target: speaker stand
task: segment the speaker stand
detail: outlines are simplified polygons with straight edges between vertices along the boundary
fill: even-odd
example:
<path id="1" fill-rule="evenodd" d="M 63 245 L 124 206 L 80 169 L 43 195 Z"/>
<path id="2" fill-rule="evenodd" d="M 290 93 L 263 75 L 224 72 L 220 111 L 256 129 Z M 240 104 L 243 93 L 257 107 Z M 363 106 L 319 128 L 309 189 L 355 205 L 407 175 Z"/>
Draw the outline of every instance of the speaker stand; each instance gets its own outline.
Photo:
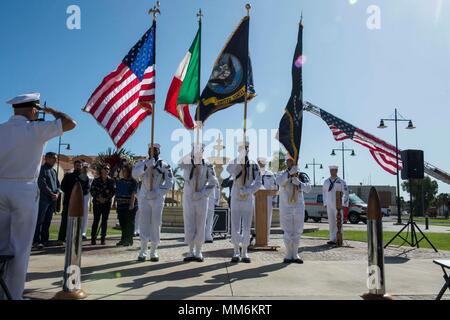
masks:
<path id="1" fill-rule="evenodd" d="M 435 252 L 439 252 L 428 238 L 422 231 L 418 226 L 414 220 L 413 215 L 412 197 L 411 193 L 412 189 L 412 181 L 413 180 L 409 179 L 410 193 L 410 217 L 407 224 L 385 245 L 384 248 L 388 247 L 397 237 L 401 238 L 406 243 L 412 247 L 416 247 L 419 248 L 419 243 L 425 239 L 428 243 L 434 250 Z M 408 236 L 404 237 L 400 234 L 406 229 L 408 228 L 411 227 L 411 238 L 409 241 Z M 418 240 L 418 231 L 422 237 Z"/>

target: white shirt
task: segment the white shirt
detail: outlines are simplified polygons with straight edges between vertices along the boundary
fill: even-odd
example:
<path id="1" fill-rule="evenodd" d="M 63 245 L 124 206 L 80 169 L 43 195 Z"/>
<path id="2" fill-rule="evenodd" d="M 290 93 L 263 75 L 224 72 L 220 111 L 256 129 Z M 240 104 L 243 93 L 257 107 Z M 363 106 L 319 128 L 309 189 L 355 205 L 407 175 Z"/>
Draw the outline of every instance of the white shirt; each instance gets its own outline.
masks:
<path id="1" fill-rule="evenodd" d="M 335 180 L 331 177 L 324 181 L 323 190 L 323 203 L 330 208 L 336 209 L 336 192 L 338 191 L 343 192 L 343 196 L 342 203 L 343 207 L 349 207 L 349 193 L 347 185 L 345 181 L 338 177 L 337 176 Z M 332 185 L 331 190 L 329 190 L 331 185 Z"/>
<path id="2" fill-rule="evenodd" d="M 0 125 L 0 138 L 1 142 L 0 153 L 0 179 L 11 180 L 19 180 L 27 182 L 32 182 L 37 180 L 42 161 L 42 157 L 47 141 L 63 134 L 62 123 L 60 119 L 52 121 L 29 121 L 25 116 L 16 115 L 11 117 L 8 121 Z"/>

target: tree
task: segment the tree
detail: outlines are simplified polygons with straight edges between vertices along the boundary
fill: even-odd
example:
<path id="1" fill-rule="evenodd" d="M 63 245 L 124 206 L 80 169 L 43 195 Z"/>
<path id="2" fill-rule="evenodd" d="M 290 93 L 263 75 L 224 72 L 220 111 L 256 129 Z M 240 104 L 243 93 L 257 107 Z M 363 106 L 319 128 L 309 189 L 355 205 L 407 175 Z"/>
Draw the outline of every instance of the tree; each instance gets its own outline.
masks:
<path id="1" fill-rule="evenodd" d="M 412 200 L 413 214 L 416 216 L 422 216 L 432 204 L 438 191 L 438 185 L 436 181 L 427 176 L 423 179 L 417 180 L 412 180 L 412 188 L 410 188 L 409 180 L 402 183 L 402 187 L 403 191 L 411 192 L 412 196 Z"/>
<path id="2" fill-rule="evenodd" d="M 287 167 L 286 163 L 287 155 L 284 151 L 280 150 L 278 151 L 273 152 L 272 161 L 269 162 L 269 169 L 275 173 L 286 169 Z"/>
<path id="3" fill-rule="evenodd" d="M 127 163 L 133 165 L 135 162 L 133 153 L 123 148 L 117 149 L 108 148 L 105 152 L 100 152 L 92 165 L 95 170 L 99 170 L 103 166 L 107 164 L 110 168 L 110 177 L 118 177 L 120 173 L 122 167 L 124 163 Z"/>

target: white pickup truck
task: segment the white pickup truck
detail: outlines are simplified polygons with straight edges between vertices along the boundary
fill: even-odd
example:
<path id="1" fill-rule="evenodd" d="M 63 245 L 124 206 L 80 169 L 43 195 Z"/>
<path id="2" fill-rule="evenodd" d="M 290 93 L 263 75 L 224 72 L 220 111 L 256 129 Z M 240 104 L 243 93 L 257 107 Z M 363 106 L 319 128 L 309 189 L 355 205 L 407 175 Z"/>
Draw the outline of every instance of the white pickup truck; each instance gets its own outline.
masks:
<path id="1" fill-rule="evenodd" d="M 304 193 L 305 203 L 305 223 L 310 219 L 315 222 L 319 222 L 323 219 L 327 219 L 327 213 L 326 209 L 323 205 L 323 200 L 322 187 L 317 187 L 313 187 L 310 193 Z M 366 214 L 367 210 L 367 204 L 354 193 L 349 193 L 349 208 L 344 209 L 344 222 L 348 221 L 353 224 L 357 224 L 360 222 L 367 223 L 367 218 Z"/>

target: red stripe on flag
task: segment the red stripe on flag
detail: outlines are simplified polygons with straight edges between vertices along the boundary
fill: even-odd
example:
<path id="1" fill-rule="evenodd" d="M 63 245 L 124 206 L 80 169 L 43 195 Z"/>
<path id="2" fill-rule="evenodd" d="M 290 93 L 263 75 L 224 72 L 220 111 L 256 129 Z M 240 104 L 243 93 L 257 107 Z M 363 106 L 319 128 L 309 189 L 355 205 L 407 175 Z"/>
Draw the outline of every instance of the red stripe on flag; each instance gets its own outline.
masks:
<path id="1" fill-rule="evenodd" d="M 117 145 L 117 148 L 121 148 L 123 144 L 127 141 L 128 138 L 132 136 L 139 125 L 150 113 L 149 111 L 146 111 L 140 115 L 128 128 L 126 131 L 119 140 L 116 145 Z"/>

